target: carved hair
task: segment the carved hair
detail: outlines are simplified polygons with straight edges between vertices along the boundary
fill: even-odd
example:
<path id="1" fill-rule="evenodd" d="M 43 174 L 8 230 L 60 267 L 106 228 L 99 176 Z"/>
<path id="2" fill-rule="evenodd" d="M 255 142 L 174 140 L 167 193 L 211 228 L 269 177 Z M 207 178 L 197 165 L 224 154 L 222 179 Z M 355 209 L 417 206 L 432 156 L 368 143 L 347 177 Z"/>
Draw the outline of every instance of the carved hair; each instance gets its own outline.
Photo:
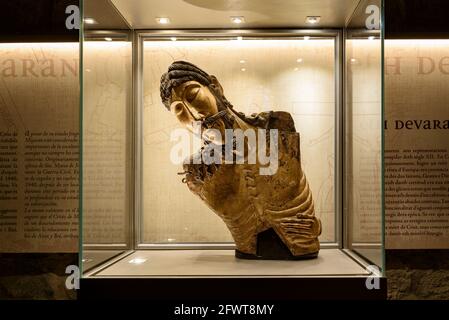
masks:
<path id="1" fill-rule="evenodd" d="M 216 86 L 212 82 L 215 77 L 208 74 L 198 67 L 191 63 L 184 61 L 175 61 L 169 66 L 168 71 L 161 76 L 160 93 L 162 101 L 166 108 L 169 110 L 170 106 L 170 100 L 172 93 L 172 89 L 188 81 L 196 81 L 209 88 L 216 98 L 219 111 L 224 110 L 226 108 L 232 108 L 231 104 L 220 92 Z"/>
<path id="2" fill-rule="evenodd" d="M 182 61 L 174 61 L 169 67 L 167 72 L 163 74 L 161 78 L 160 89 L 160 93 L 162 101 L 168 110 L 170 106 L 170 100 L 172 92 L 172 89 L 180 85 L 185 82 L 190 81 L 196 81 L 206 86 L 210 86 L 212 84 L 210 76 L 205 72 L 196 66 L 188 62 Z"/>

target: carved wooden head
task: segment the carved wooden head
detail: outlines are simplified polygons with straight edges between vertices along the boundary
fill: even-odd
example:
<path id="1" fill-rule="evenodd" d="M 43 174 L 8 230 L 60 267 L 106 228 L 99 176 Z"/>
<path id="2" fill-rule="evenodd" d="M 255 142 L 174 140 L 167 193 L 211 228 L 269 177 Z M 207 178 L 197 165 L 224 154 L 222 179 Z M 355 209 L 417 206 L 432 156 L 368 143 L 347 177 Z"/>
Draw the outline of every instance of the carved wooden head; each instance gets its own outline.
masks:
<path id="1" fill-rule="evenodd" d="M 226 99 L 222 87 L 215 76 L 208 74 L 196 66 L 188 62 L 182 61 L 176 61 L 169 66 L 168 72 L 163 74 L 161 80 L 160 92 L 162 101 L 168 110 L 172 112 L 182 124 L 191 129 L 191 124 L 195 121 L 202 121 L 232 106 Z"/>

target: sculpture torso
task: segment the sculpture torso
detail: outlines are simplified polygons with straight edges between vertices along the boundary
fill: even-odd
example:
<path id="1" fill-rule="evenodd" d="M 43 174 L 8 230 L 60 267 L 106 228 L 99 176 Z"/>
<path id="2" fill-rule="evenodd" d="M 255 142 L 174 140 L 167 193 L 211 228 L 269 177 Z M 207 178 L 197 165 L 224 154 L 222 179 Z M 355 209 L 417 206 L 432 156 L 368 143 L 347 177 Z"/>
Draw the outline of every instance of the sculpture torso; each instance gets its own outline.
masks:
<path id="1" fill-rule="evenodd" d="M 272 175 L 259 175 L 260 164 L 224 164 L 220 165 L 188 164 L 184 165 L 184 169 L 192 174 L 187 176 L 189 188 L 196 194 L 216 213 L 222 218 L 228 227 L 236 243 L 237 248 L 240 252 L 257 255 L 257 235 L 271 227 L 294 256 L 299 256 L 319 252 L 319 242 L 317 238 L 321 232 L 320 221 L 315 217 L 312 196 L 305 176 L 301 168 L 299 135 L 295 130 L 290 114 L 283 112 L 261 113 L 249 121 L 254 128 L 273 129 L 279 129 L 278 153 L 279 157 L 279 166 L 277 172 Z"/>

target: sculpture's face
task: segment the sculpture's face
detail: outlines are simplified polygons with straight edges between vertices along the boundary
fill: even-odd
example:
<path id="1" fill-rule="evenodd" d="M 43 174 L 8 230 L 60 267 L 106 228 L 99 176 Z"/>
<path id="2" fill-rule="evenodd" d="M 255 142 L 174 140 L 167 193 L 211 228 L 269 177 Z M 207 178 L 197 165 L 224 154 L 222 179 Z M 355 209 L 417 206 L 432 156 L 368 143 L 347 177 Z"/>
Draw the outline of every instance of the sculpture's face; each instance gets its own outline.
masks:
<path id="1" fill-rule="evenodd" d="M 209 89 L 209 88 L 196 81 L 188 81 L 172 89 L 172 93 L 170 103 L 170 111 L 176 116 L 179 121 L 189 129 L 192 130 L 192 125 L 194 121 L 199 121 L 203 120 L 207 117 L 216 114 L 218 111 L 217 102 L 215 97 Z"/>

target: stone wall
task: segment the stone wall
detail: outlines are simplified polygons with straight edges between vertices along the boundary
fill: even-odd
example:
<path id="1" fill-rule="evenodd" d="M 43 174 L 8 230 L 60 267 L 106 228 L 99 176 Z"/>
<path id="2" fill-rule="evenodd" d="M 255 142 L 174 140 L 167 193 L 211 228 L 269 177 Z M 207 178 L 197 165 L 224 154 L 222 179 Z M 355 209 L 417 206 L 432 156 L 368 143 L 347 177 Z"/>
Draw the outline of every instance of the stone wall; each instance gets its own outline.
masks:
<path id="1" fill-rule="evenodd" d="M 449 300 L 449 250 L 387 250 L 386 255 L 386 262 L 388 294 L 388 299 L 398 300 L 421 299 Z"/>
<path id="2" fill-rule="evenodd" d="M 22 299 L 47 300 L 72 300 L 77 298 L 75 290 L 67 290 L 65 286 L 66 275 L 65 270 L 68 265 L 78 265 L 78 254 L 70 253 L 32 253 L 10 254 L 0 254 L 0 300 Z"/>

